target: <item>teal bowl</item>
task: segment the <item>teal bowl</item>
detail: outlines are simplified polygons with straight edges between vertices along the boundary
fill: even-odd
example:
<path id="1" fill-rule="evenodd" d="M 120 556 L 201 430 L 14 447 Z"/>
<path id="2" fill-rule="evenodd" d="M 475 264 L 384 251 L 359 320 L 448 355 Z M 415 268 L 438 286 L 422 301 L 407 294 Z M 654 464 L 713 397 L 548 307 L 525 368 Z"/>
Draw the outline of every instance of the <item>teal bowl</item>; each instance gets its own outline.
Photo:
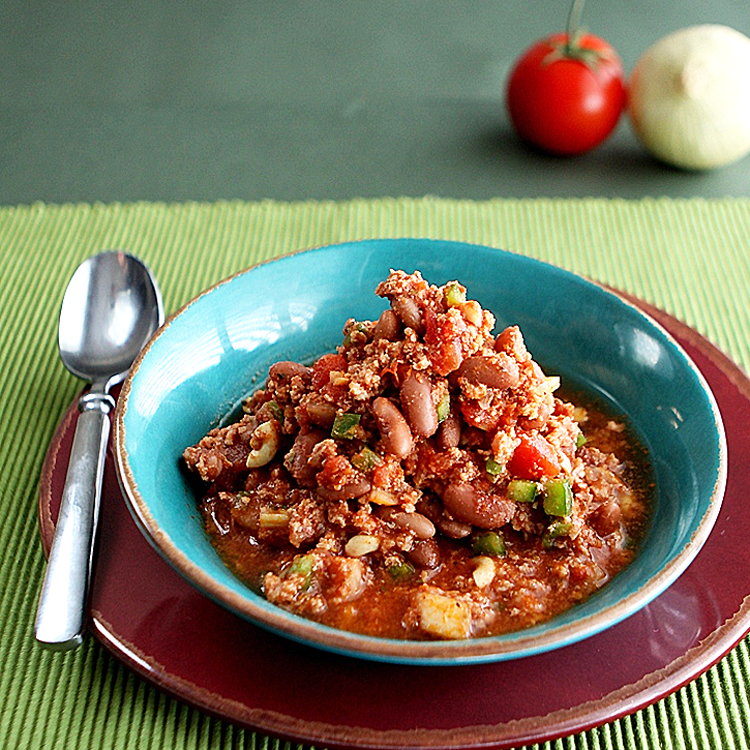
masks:
<path id="1" fill-rule="evenodd" d="M 719 511 L 726 479 L 726 445 L 720 414 L 705 379 L 676 342 L 653 320 L 613 292 L 558 267 L 497 249 L 447 241 L 399 239 L 359 241 L 307 250 L 250 268 L 212 287 L 172 315 L 139 356 L 123 386 L 115 417 L 114 442 L 118 475 L 134 519 L 154 547 L 181 575 L 207 596 L 246 619 L 279 634 L 322 649 L 368 659 L 411 664 L 463 664 L 517 658 L 564 646 L 595 634 L 628 617 L 662 593 L 684 571 L 708 537 Z M 242 397 L 263 383 L 270 365 L 279 360 L 310 361 L 338 345 L 346 319 L 376 319 L 387 303 L 373 293 L 392 268 L 420 272 L 435 285 L 456 279 L 467 287 L 470 296 L 495 314 L 498 328 L 519 324 L 531 353 L 544 369 L 577 388 L 583 388 L 627 416 L 650 453 L 656 485 L 655 506 L 650 527 L 634 562 L 588 600 L 543 624 L 505 635 L 458 641 L 407 641 L 370 637 L 334 629 L 288 613 L 252 592 L 225 567 L 204 533 L 194 491 L 180 467 L 181 452 L 234 411 Z"/>

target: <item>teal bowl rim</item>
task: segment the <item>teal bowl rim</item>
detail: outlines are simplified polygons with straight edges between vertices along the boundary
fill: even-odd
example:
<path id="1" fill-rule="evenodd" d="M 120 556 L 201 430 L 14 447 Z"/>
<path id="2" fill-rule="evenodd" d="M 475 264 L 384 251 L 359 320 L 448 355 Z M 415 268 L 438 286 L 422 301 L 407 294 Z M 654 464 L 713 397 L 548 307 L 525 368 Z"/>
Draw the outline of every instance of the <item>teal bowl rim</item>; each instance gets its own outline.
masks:
<path id="1" fill-rule="evenodd" d="M 210 286 L 173 312 L 140 353 L 124 382 L 118 400 L 113 427 L 114 456 L 119 482 L 129 510 L 137 526 L 160 556 L 187 581 L 212 600 L 255 625 L 298 642 L 335 653 L 376 661 L 416 665 L 448 666 L 500 661 L 525 657 L 570 645 L 610 628 L 641 609 L 662 593 L 684 572 L 708 538 L 720 511 L 727 476 L 727 453 L 726 438 L 720 411 L 705 377 L 673 336 L 650 316 L 612 288 L 550 263 L 502 249 L 458 241 L 408 237 L 349 241 L 306 248 L 249 266 Z M 155 343 L 184 312 L 223 286 L 266 265 L 287 262 L 301 255 L 345 248 L 362 244 L 397 244 L 402 242 L 491 252 L 513 257 L 514 262 L 536 266 L 592 286 L 630 310 L 669 343 L 696 377 L 710 408 L 717 433 L 718 452 L 715 482 L 704 513 L 687 543 L 653 576 L 614 604 L 592 614 L 567 622 L 563 628 L 555 628 L 556 617 L 537 626 L 503 635 L 453 641 L 396 640 L 362 635 L 320 624 L 283 610 L 247 588 L 240 594 L 210 576 L 176 545 L 168 533 L 159 526 L 137 486 L 126 447 L 126 416 L 131 393 L 141 365 Z"/>

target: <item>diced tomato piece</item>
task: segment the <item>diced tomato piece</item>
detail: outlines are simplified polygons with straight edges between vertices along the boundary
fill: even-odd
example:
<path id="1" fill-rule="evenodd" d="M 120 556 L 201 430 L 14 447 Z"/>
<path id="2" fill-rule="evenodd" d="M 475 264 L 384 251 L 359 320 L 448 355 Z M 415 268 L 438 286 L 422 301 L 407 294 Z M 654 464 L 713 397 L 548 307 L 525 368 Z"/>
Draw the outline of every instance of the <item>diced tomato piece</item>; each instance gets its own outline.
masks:
<path id="1" fill-rule="evenodd" d="M 466 399 L 461 404 L 460 409 L 465 422 L 483 431 L 489 432 L 497 429 L 504 417 L 503 411 L 489 410 L 478 401 Z"/>
<path id="2" fill-rule="evenodd" d="M 400 462 L 396 459 L 385 460 L 381 465 L 374 467 L 371 476 L 371 481 L 373 486 L 378 488 L 387 490 L 396 489 L 402 489 L 404 484 L 404 471 Z"/>
<path id="3" fill-rule="evenodd" d="M 434 368 L 439 374 L 444 376 L 458 369 L 463 359 L 461 340 L 468 327 L 466 322 L 460 313 L 450 314 L 436 314 L 428 309 L 425 313 L 425 320 L 426 328 L 424 340 L 428 348 L 428 355 Z"/>
<path id="4" fill-rule="evenodd" d="M 335 455 L 325 459 L 322 469 L 317 475 L 317 480 L 320 486 L 333 489 L 337 489 L 350 481 L 358 477 L 354 469 L 346 457 L 341 455 Z"/>
<path id="5" fill-rule="evenodd" d="M 556 456 L 552 448 L 545 438 L 537 433 L 520 435 L 520 442 L 507 465 L 508 470 L 512 476 L 524 479 L 538 480 L 544 477 L 551 477 L 557 475 L 561 469 Z"/>
<path id="6" fill-rule="evenodd" d="M 312 366 L 312 387 L 318 391 L 324 386 L 328 385 L 330 380 L 330 373 L 333 371 L 347 371 L 347 360 L 343 355 L 333 353 L 329 354 L 325 354 L 318 359 Z"/>

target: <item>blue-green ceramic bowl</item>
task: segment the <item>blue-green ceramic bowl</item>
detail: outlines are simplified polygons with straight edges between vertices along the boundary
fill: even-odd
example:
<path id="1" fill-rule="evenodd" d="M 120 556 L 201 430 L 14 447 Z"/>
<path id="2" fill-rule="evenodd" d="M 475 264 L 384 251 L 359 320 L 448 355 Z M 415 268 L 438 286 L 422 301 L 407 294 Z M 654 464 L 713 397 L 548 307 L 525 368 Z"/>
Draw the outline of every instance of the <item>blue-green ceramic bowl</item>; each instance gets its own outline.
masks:
<path id="1" fill-rule="evenodd" d="M 199 590 L 242 617 L 285 636 L 324 649 L 371 659 L 417 664 L 457 664 L 514 658 L 557 648 L 600 632 L 634 613 L 666 589 L 690 563 L 707 538 L 718 513 L 725 485 L 726 449 L 720 413 L 704 378 L 673 339 L 654 321 L 612 292 L 557 267 L 496 249 L 445 241 L 401 239 L 352 242 L 305 251 L 251 268 L 209 289 L 174 314 L 153 338 L 132 369 L 119 397 L 114 436 L 118 472 L 130 509 L 143 532 L 165 559 Z M 657 488 L 655 508 L 649 532 L 635 561 L 588 600 L 546 623 L 511 634 L 463 641 L 402 641 L 362 636 L 326 627 L 288 613 L 250 591 L 221 562 L 203 530 L 194 492 L 179 465 L 181 453 L 235 408 L 240 398 L 262 384 L 272 362 L 289 359 L 308 362 L 339 344 L 346 319 L 376 319 L 387 303 L 373 293 L 392 268 L 421 272 L 430 283 L 441 284 L 456 278 L 468 288 L 469 295 L 496 315 L 498 329 L 518 323 L 531 353 L 549 373 L 599 396 L 629 418 L 649 450 Z"/>

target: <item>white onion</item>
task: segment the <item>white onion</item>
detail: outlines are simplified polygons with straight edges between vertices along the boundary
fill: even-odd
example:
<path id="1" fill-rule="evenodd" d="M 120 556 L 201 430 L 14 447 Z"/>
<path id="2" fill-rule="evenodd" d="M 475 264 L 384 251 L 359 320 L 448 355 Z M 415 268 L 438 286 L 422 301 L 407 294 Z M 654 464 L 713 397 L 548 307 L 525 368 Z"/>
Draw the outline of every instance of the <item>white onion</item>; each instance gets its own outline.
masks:
<path id="1" fill-rule="evenodd" d="M 735 29 L 719 25 L 699 25 L 676 31 L 658 41 L 639 58 L 630 76 L 628 111 L 634 131 L 648 150 L 659 159 L 678 167 L 697 170 L 716 168 L 736 161 L 750 152 L 750 39 Z"/>

